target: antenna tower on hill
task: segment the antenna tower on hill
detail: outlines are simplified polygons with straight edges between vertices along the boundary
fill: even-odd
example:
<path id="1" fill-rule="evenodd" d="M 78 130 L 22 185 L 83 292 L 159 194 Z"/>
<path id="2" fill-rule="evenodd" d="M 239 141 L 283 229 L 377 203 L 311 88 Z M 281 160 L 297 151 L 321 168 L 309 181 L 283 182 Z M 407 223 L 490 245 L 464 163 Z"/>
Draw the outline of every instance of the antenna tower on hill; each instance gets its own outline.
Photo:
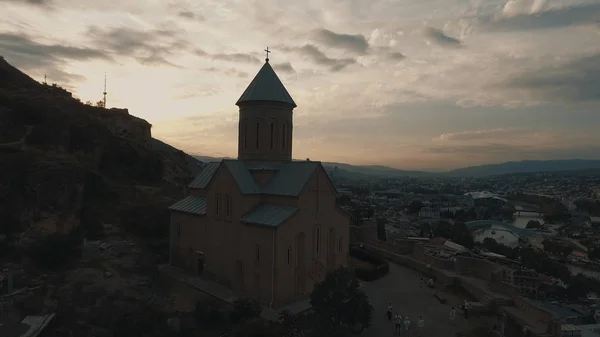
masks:
<path id="1" fill-rule="evenodd" d="M 105 74 L 104 83 L 103 100 L 103 106 L 104 108 L 108 107 L 106 105 L 107 89 L 106 74 L 106 73 Z"/>

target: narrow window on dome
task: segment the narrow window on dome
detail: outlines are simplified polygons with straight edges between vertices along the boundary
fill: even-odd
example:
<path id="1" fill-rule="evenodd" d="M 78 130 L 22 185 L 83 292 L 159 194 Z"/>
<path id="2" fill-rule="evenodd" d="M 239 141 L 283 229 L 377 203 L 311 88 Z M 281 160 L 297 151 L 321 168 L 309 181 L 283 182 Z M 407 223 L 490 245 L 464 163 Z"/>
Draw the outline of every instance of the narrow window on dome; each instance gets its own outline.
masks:
<path id="1" fill-rule="evenodd" d="M 243 123 L 243 131 L 242 129 L 243 135 L 243 144 L 244 148 L 247 148 L 248 138 L 248 124 L 247 120 L 244 120 Z"/>
<path id="2" fill-rule="evenodd" d="M 287 126 L 285 122 L 282 127 L 282 150 L 285 150 L 286 148 L 286 139 L 287 139 L 286 135 L 287 131 Z"/>
<path id="3" fill-rule="evenodd" d="M 256 123 L 256 148 L 259 148 L 260 130 L 260 124 L 258 120 Z"/>
<path id="4" fill-rule="evenodd" d="M 270 148 L 273 149 L 275 144 L 274 145 L 275 135 L 275 126 L 273 122 L 270 122 Z"/>

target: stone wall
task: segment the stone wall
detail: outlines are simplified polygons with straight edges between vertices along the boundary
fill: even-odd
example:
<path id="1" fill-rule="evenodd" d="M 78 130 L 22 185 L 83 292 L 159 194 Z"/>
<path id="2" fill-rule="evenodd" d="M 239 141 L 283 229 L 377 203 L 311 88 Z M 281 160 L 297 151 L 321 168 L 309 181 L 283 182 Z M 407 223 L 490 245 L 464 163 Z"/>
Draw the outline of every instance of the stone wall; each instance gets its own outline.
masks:
<path id="1" fill-rule="evenodd" d="M 424 263 L 409 256 L 389 251 L 380 247 L 367 244 L 364 244 L 364 248 L 376 252 L 384 258 L 395 263 L 408 267 L 430 277 L 435 277 L 438 283 L 446 285 L 454 284 L 458 280 L 455 276 L 437 268 L 429 267 Z"/>
<path id="2" fill-rule="evenodd" d="M 143 143 L 150 142 L 151 140 L 151 124 L 144 120 L 130 115 L 127 109 L 112 108 L 107 110 L 103 110 L 97 115 L 100 119 L 104 120 L 113 133 L 122 137 L 134 139 Z"/>
<path id="3" fill-rule="evenodd" d="M 492 273 L 498 269 L 499 265 L 484 259 L 473 258 L 460 256 L 456 258 L 455 267 L 455 271 L 461 275 L 465 275 L 477 277 L 489 282 L 492 280 Z"/>
<path id="4" fill-rule="evenodd" d="M 537 306 L 530 301 L 522 297 L 514 297 L 514 303 L 515 307 L 526 313 L 531 317 L 540 322 L 544 324 L 549 324 L 555 321 L 558 317 L 552 313 L 544 309 Z"/>

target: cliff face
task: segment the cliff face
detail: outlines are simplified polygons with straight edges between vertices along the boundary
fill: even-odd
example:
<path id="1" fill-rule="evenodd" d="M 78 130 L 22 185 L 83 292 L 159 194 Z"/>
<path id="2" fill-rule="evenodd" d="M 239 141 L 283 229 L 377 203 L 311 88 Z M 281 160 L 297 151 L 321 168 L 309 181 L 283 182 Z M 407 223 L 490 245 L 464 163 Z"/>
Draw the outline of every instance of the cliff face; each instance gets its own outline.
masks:
<path id="1" fill-rule="evenodd" d="M 59 87 L 40 84 L 10 65 L 0 58 L 0 218 L 4 225 L 0 227 L 0 235 L 8 233 L 69 231 L 78 227 L 87 232 L 96 232 L 102 223 L 130 226 L 143 226 L 130 215 L 143 213 L 146 218 L 163 219 L 167 204 L 183 196 L 183 187 L 202 169 L 202 163 L 169 146 L 156 146 L 160 142 L 151 138 L 151 125 L 144 120 L 130 115 L 126 109 L 106 109 L 88 106 L 73 98 L 70 93 Z"/>

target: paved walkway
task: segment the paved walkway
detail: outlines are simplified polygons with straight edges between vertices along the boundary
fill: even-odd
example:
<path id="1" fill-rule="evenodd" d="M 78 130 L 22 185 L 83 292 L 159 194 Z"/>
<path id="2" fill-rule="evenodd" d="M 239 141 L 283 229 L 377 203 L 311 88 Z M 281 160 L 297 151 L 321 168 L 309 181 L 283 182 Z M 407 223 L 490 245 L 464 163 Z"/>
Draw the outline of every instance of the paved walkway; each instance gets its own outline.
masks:
<path id="1" fill-rule="evenodd" d="M 441 304 L 433 295 L 435 291 L 427 287 L 419 288 L 421 274 L 409 268 L 390 263 L 390 273 L 383 278 L 372 282 L 365 283 L 364 290 L 374 308 L 373 322 L 371 327 L 364 332 L 363 337 L 385 337 L 394 335 L 394 324 L 385 318 L 385 313 L 388 302 L 392 302 L 394 313 L 399 312 L 403 315 L 408 315 L 415 326 L 418 318 L 421 314 L 425 321 L 424 337 L 453 337 L 458 332 L 464 331 L 475 327 L 479 324 L 493 320 L 488 317 L 471 317 L 468 321 L 463 318 L 458 309 L 455 321 L 450 321 L 448 317 L 452 304 Z M 410 336 L 416 336 L 416 330 Z"/>

